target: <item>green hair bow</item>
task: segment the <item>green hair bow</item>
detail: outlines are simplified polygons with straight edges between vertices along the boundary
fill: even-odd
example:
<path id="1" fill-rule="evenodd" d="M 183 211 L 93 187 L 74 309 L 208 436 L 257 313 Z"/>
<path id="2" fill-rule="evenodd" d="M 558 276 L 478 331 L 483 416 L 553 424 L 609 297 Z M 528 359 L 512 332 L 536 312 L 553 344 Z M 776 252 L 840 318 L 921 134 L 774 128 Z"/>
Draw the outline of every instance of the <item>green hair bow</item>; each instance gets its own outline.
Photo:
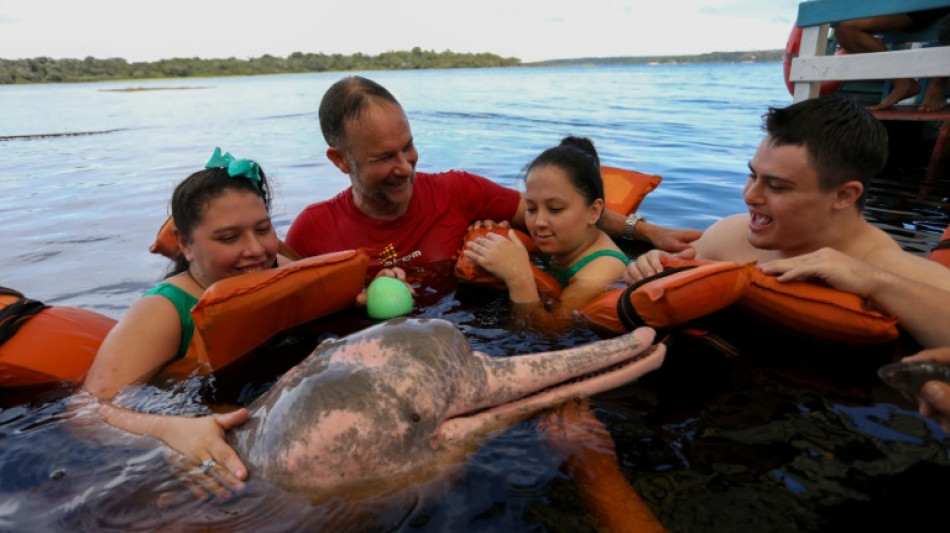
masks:
<path id="1" fill-rule="evenodd" d="M 216 147 L 213 154 L 205 166 L 205 168 L 221 168 L 226 169 L 230 177 L 243 177 L 249 179 L 257 188 L 260 192 L 261 182 L 260 166 L 257 163 L 246 159 L 235 159 L 229 152 L 222 155 L 220 147 Z"/>

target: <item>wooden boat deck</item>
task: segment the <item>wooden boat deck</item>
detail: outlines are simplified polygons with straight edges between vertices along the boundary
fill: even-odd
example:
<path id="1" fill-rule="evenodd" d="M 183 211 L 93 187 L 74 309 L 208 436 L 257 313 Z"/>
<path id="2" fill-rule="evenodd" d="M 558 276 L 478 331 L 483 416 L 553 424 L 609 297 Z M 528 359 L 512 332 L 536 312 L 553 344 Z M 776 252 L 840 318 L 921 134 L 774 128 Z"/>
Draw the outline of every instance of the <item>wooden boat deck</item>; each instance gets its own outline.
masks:
<path id="1" fill-rule="evenodd" d="M 920 111 L 917 104 L 911 105 L 897 105 L 885 110 L 871 111 L 879 120 L 898 120 L 921 121 L 931 120 L 936 121 L 950 121 L 950 105 L 939 111 Z"/>

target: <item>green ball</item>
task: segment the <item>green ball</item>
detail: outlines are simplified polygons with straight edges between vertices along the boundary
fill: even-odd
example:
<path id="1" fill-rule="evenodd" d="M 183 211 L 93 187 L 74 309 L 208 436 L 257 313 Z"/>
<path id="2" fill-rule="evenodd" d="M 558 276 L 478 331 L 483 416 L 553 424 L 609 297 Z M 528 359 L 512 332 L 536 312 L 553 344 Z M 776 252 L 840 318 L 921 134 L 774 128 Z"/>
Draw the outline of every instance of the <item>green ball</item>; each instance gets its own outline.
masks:
<path id="1" fill-rule="evenodd" d="M 381 320 L 392 318 L 407 314 L 413 310 L 413 300 L 411 292 L 404 282 L 390 277 L 380 277 L 373 280 L 367 289 L 367 311 L 370 317 Z"/>

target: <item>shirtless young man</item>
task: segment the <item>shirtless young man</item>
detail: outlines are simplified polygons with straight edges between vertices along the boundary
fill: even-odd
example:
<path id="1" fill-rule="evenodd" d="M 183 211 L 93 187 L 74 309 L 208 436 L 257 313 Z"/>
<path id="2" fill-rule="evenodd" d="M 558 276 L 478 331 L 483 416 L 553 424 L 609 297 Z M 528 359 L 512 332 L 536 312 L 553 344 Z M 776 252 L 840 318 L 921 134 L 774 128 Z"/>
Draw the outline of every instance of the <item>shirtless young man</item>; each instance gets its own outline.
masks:
<path id="1" fill-rule="evenodd" d="M 757 261 L 760 269 L 785 281 L 796 279 L 820 279 L 834 287 L 860 295 L 897 318 L 902 327 L 924 346 L 950 345 L 950 268 L 906 252 L 889 235 L 868 223 L 862 216 L 868 181 L 883 169 L 888 148 L 886 129 L 866 109 L 846 98 L 831 96 L 797 103 L 785 108 L 771 108 L 764 118 L 766 135 L 749 164 L 750 173 L 743 193 L 749 212 L 730 216 L 713 224 L 681 257 L 739 262 Z M 629 266 L 625 277 L 632 282 L 662 271 L 660 259 L 665 252 L 655 250 L 643 255 Z"/>

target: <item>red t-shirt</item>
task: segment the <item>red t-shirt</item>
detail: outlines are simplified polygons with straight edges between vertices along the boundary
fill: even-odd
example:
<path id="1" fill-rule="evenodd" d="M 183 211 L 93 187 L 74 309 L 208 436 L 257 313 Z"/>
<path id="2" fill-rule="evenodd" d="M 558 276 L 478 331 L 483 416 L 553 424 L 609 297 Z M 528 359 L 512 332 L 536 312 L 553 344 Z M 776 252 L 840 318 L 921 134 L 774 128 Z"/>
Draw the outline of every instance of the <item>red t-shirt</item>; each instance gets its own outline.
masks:
<path id="1" fill-rule="evenodd" d="M 287 234 L 286 242 L 295 251 L 305 257 L 366 246 L 371 251 L 370 274 L 384 267 L 397 266 L 410 270 L 414 267 L 428 268 L 437 263 L 457 260 L 467 228 L 473 221 L 488 219 L 498 221 L 511 219 L 516 213 L 520 200 L 520 193 L 473 174 L 455 170 L 436 174 L 416 173 L 411 200 L 406 214 L 394 220 L 376 220 L 359 211 L 353 203 L 351 187 L 328 200 L 313 204 L 304 209 L 293 222 Z"/>

